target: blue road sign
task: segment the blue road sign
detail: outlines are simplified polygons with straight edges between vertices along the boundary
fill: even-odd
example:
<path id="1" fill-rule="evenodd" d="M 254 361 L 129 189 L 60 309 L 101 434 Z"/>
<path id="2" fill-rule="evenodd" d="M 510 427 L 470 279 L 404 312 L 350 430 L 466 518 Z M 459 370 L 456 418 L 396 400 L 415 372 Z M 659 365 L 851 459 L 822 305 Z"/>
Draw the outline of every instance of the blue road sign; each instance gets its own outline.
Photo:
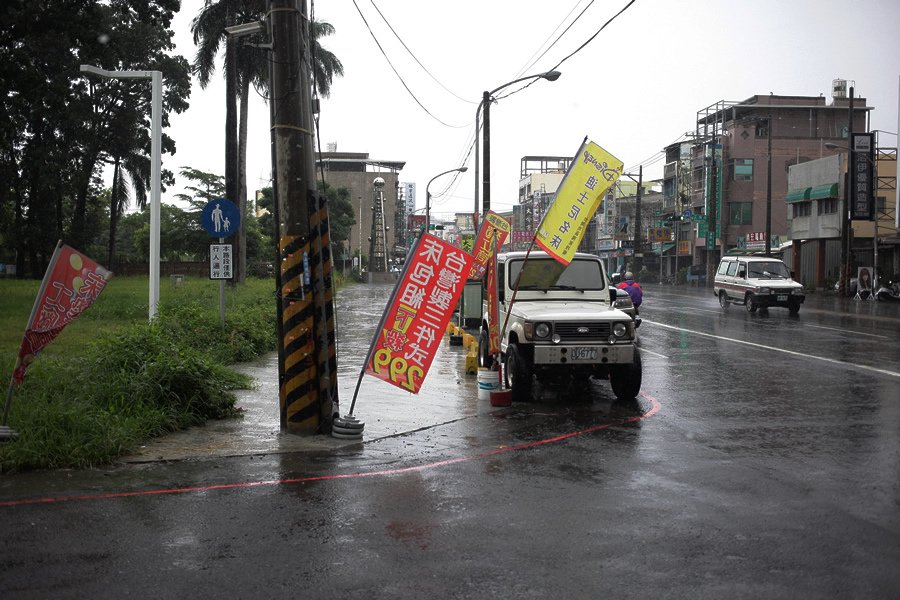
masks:
<path id="1" fill-rule="evenodd" d="M 683 219 L 688 220 L 690 220 L 693 214 L 691 210 L 689 209 L 685 209 L 682 215 Z"/>
<path id="2" fill-rule="evenodd" d="M 239 229 L 241 221 L 239 208 L 232 202 L 223 198 L 215 198 L 208 203 L 203 209 L 201 215 L 201 222 L 204 229 L 212 236 L 218 238 L 223 238 L 228 237 L 233 234 Z"/>

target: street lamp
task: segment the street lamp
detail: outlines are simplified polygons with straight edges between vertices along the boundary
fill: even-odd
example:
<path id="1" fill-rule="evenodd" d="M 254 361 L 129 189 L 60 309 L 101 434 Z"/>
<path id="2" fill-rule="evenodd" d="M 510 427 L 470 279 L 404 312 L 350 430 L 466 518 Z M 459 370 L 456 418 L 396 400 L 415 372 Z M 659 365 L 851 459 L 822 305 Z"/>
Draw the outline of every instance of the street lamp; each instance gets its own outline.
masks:
<path id="1" fill-rule="evenodd" d="M 474 213 L 478 213 L 479 201 L 478 184 L 479 172 L 478 113 L 483 110 L 484 136 L 483 140 L 484 150 L 483 165 L 484 169 L 483 182 L 483 196 L 482 215 L 487 213 L 490 208 L 490 126 L 489 118 L 490 112 L 490 104 L 493 99 L 493 95 L 506 87 L 525 80 L 542 78 L 552 82 L 557 80 L 562 73 L 554 70 L 538 74 L 535 74 L 519 78 L 506 83 L 490 91 L 484 91 L 482 100 L 479 104 L 476 114 L 475 148 L 476 152 L 475 161 L 475 197 Z M 474 224 L 477 230 L 477 223 Z"/>
<path id="2" fill-rule="evenodd" d="M 455 169 L 450 169 L 435 176 L 430 180 L 426 186 L 426 198 L 425 215 L 426 219 L 425 224 L 425 232 L 427 233 L 430 229 L 430 203 L 431 195 L 429 189 L 432 182 L 436 179 L 444 175 L 455 172 L 463 173 L 467 171 L 467 167 L 463 166 Z"/>
<path id="3" fill-rule="evenodd" d="M 90 65 L 81 64 L 80 71 L 115 79 L 150 79 L 152 87 L 151 118 L 151 193 L 150 216 L 149 301 L 149 321 L 153 320 L 156 314 L 159 301 L 160 252 L 160 221 L 161 187 L 160 177 L 161 161 L 161 123 L 162 101 L 162 80 L 161 71 L 109 71 Z"/>

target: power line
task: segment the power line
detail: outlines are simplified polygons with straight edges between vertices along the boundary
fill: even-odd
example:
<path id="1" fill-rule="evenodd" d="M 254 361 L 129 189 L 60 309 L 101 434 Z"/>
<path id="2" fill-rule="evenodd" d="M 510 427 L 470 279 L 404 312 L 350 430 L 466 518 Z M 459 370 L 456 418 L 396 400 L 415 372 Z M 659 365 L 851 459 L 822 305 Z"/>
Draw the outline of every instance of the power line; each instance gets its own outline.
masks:
<path id="1" fill-rule="evenodd" d="M 442 88 L 453 96 L 460 100 L 469 104 L 478 104 L 478 101 L 471 101 L 461 97 L 449 89 L 434 76 L 419 60 L 416 56 L 409 48 L 397 33 L 375 3 L 374 0 L 370 0 L 370 2 L 384 22 L 400 43 L 418 65 Z"/>
<path id="2" fill-rule="evenodd" d="M 447 123 L 440 119 L 428 110 L 410 89 L 389 58 L 372 30 L 368 22 L 357 4 L 356 0 L 353 0 L 353 4 L 364 23 L 373 40 L 395 74 L 403 86 L 416 103 L 431 117 L 442 125 L 452 128 L 460 128 L 467 127 L 467 124 L 461 125 L 452 125 Z"/>

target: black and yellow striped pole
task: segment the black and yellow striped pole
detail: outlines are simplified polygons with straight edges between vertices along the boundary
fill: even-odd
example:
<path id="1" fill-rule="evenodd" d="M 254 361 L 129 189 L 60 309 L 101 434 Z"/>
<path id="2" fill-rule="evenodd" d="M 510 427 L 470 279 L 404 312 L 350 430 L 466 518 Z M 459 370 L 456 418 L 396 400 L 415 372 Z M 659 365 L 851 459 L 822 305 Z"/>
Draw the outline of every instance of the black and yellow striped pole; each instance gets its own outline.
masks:
<path id="1" fill-rule="evenodd" d="M 336 354 L 334 348 L 334 325 L 330 277 L 331 261 L 327 252 L 328 236 L 325 207 L 316 191 L 310 77 L 310 36 L 305 0 L 269 0 L 269 12 L 273 49 L 270 67 L 270 107 L 274 177 L 276 236 L 278 240 L 277 298 L 279 345 L 279 399 L 281 428 L 293 433 L 329 432 L 332 413 L 337 414 Z"/>

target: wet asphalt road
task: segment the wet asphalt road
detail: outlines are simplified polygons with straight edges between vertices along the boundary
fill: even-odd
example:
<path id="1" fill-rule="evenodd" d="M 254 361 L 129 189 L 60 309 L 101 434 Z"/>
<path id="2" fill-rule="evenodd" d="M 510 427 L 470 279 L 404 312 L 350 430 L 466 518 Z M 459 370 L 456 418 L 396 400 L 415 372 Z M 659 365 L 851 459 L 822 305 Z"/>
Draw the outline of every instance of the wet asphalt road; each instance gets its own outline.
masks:
<path id="1" fill-rule="evenodd" d="M 346 444 L 330 438 L 291 442 L 264 424 L 253 448 L 230 452 L 196 451 L 176 461 L 159 446 L 135 462 L 88 472 L 31 473 L 0 476 L 0 590 L 1 598 L 172 597 L 284 598 L 897 598 L 900 587 L 900 315 L 898 307 L 812 295 L 795 318 L 782 308 L 751 315 L 736 305 L 724 312 L 708 290 L 651 286 L 646 291 L 640 330 L 644 370 L 642 396 L 633 404 L 615 403 L 607 382 L 596 382 L 589 393 L 547 389 L 535 402 L 498 409 L 477 398 L 474 376 L 464 373 L 462 348 L 444 346 L 420 396 L 411 396 L 366 377 L 356 413 L 367 422 L 364 443 Z M 344 289 L 338 297 L 340 382 L 344 412 L 389 288 Z"/>

